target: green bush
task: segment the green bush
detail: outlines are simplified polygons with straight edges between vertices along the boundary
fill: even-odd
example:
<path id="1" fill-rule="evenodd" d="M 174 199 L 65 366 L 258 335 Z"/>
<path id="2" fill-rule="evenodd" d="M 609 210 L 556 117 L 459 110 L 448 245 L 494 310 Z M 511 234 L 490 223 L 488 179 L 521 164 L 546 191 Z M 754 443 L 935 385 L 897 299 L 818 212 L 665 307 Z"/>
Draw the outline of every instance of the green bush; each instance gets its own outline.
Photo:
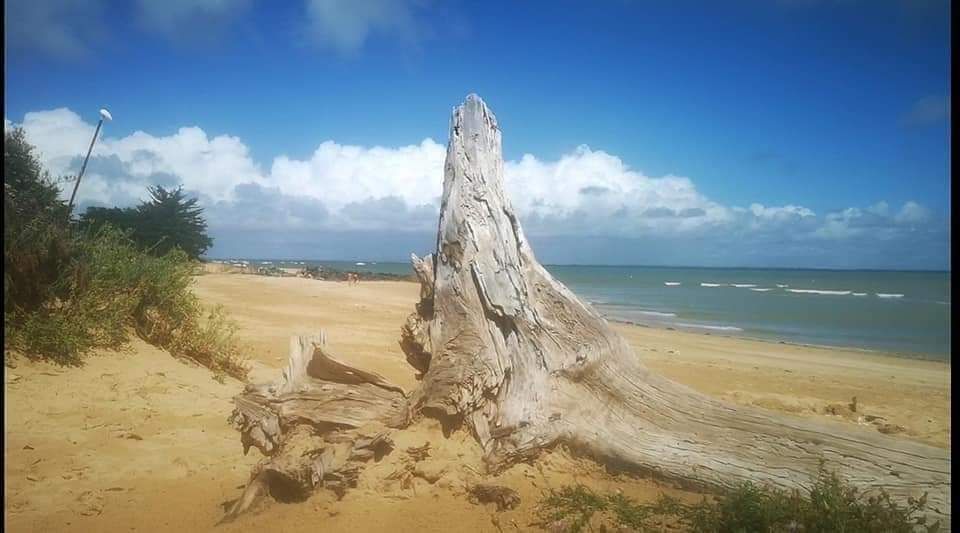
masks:
<path id="1" fill-rule="evenodd" d="M 735 489 L 719 495 L 712 502 L 706 499 L 691 505 L 665 495 L 653 504 L 638 503 L 620 494 L 599 494 L 582 485 L 570 486 L 548 491 L 539 502 L 537 512 L 541 525 L 559 525 L 572 532 L 595 529 L 602 531 L 612 530 L 659 531 L 667 524 L 690 531 L 708 533 L 794 532 L 815 533 L 907 533 L 916 531 L 939 532 L 939 522 L 928 526 L 922 513 L 926 506 L 926 495 L 919 499 L 909 499 L 905 506 L 897 503 L 884 491 L 866 495 L 822 467 L 812 488 L 805 492 L 776 490 L 746 482 Z"/>
<path id="2" fill-rule="evenodd" d="M 120 230 L 105 222 L 85 224 L 81 232 L 71 220 L 69 210 L 59 196 L 59 188 L 42 166 L 21 129 L 5 132 L 4 143 L 4 337 L 5 359 L 8 349 L 68 365 L 79 365 L 85 355 L 97 348 L 120 349 L 128 345 L 130 331 L 180 357 L 189 358 L 211 368 L 219 380 L 226 374 L 245 379 L 247 372 L 242 351 L 234 337 L 235 327 L 220 308 L 207 313 L 189 289 L 197 266 L 189 254 L 198 255 L 213 242 L 205 234 L 206 225 L 195 199 L 187 199 L 181 190 L 150 189 L 152 199 L 135 210 L 100 210 L 106 213 L 136 213 L 138 236 L 151 244 L 150 250 L 134 238 L 134 229 Z"/>
<path id="3" fill-rule="evenodd" d="M 196 296 L 190 291 L 195 265 L 184 252 L 175 249 L 160 257 L 153 256 L 141 251 L 126 233 L 106 225 L 94 233 L 83 233 L 77 240 L 77 248 L 71 264 L 54 284 L 62 298 L 36 311 L 15 316 L 15 326 L 8 332 L 10 345 L 26 354 L 46 358 L 63 364 L 76 365 L 94 348 L 120 349 L 129 342 L 129 331 L 134 331 L 145 340 L 167 350 L 175 356 L 188 358 L 211 368 L 218 378 L 229 375 L 243 379 L 248 374 L 241 348 L 234 338 L 235 327 L 218 308 L 207 314 Z"/>
<path id="4" fill-rule="evenodd" d="M 54 180 L 43 169 L 31 146 L 26 140 L 24 131 L 18 128 L 4 133 L 4 302 L 5 324 L 9 313 L 15 309 L 31 312 L 40 308 L 53 298 L 61 296 L 55 293 L 56 283 L 72 257 L 75 241 L 71 235 L 66 204 L 58 198 L 59 190 Z"/>

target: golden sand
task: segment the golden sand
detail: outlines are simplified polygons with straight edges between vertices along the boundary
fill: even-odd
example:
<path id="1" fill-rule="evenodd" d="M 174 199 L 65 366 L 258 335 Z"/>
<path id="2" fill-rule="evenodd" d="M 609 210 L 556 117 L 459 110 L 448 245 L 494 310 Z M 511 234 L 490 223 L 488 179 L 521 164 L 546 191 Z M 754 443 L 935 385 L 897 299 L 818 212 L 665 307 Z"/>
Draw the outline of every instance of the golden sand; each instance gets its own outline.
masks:
<path id="1" fill-rule="evenodd" d="M 84 367 L 67 369 L 22 359 L 5 373 L 5 522 L 10 531 L 209 531 L 223 514 L 223 505 L 238 496 L 259 456 L 255 450 L 243 457 L 238 433 L 227 424 L 232 397 L 243 388 L 239 381 L 215 382 L 206 369 L 180 362 L 154 347 L 135 340 L 129 353 L 103 353 L 90 358 Z M 950 365 L 851 350 L 809 347 L 614 324 L 652 369 L 701 391 L 735 402 L 811 417 L 826 417 L 943 447 L 950 445 Z M 436 424 L 428 420 L 395 435 L 398 450 L 364 470 L 358 486 L 339 501 L 322 489 L 304 503 L 286 504 L 264 501 L 234 523 L 217 527 L 219 531 L 503 531 L 532 530 L 533 507 L 543 489 L 578 482 L 603 490 L 620 489 L 626 494 L 647 501 L 663 491 L 689 499 L 700 497 L 650 480 L 609 473 L 593 463 L 556 450 L 533 465 L 519 465 L 488 481 L 518 489 L 523 503 L 515 510 L 502 512 L 467 502 L 463 486 L 479 479 L 480 450 L 464 431 L 445 438 Z M 223 304 L 241 325 L 239 335 L 251 348 L 254 381 L 275 380 L 286 360 L 290 336 L 325 330 L 332 350 L 345 361 L 378 372 L 409 391 L 417 382 L 398 345 L 399 329 L 418 297 L 418 286 L 405 282 L 344 283 L 230 274 L 207 274 L 197 278 L 195 291 L 206 304 Z M 433 453 L 421 466 L 442 473 L 434 485 L 418 478 L 410 490 L 383 478 L 399 467 L 403 448 L 431 443 Z M 856 413 L 848 407 L 856 395 Z"/>

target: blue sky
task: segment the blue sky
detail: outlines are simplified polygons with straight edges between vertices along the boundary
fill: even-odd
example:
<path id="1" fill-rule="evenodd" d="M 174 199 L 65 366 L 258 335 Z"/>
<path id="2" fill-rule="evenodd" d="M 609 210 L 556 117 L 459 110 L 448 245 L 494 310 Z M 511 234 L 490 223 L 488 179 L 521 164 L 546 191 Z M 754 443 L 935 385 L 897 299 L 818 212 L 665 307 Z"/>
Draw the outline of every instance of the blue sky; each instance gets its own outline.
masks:
<path id="1" fill-rule="evenodd" d="M 54 171 L 73 172 L 102 105 L 115 114 L 89 167 L 94 184 L 80 205 L 132 203 L 148 182 L 182 183 L 208 206 L 218 254 L 257 255 L 264 253 L 346 259 L 378 254 L 401 260 L 407 253 L 389 245 L 429 246 L 441 169 L 449 110 L 471 92 L 480 94 L 497 115 L 504 132 L 504 155 L 516 173 L 511 193 L 541 257 L 569 262 L 894 268 L 949 268 L 950 10 L 948 1 L 882 1 L 586 2 L 295 1 L 231 0 L 136 2 L 16 0 L 6 4 L 5 120 L 23 125 Z M 278 250 L 269 233 L 251 241 L 254 201 L 263 208 L 258 226 L 299 235 L 297 243 Z M 622 204 L 555 192 L 574 183 L 580 190 L 609 189 Z M 371 247 L 336 245 L 359 232 Z M 679 221 L 656 213 L 705 212 Z M 591 238 L 590 254 L 570 253 Z M 537 164 L 522 166 L 525 153 Z"/>

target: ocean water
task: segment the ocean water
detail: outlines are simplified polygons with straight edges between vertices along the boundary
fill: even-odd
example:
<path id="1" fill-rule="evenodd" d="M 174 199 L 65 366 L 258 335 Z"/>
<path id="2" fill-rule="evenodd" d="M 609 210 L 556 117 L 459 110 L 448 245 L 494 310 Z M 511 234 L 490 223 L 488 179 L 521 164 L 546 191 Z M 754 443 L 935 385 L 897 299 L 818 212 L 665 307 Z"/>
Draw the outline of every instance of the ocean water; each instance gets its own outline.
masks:
<path id="1" fill-rule="evenodd" d="M 741 336 L 800 343 L 880 350 L 905 356 L 950 359 L 951 288 L 949 272 L 851 271 L 818 270 L 552 266 L 548 268 L 553 275 L 609 318 L 642 324 L 716 334 Z"/>
<path id="2" fill-rule="evenodd" d="M 850 347 L 889 352 L 903 356 L 950 360 L 951 286 L 949 272 L 861 271 L 615 266 L 546 266 L 554 276 L 609 319 L 645 325 L 721 335 L 739 336 L 808 344 Z M 272 261 L 277 266 L 323 265 L 343 270 L 412 274 L 409 263 L 388 263 L 328 261 Z M 252 265 L 266 260 L 249 260 Z"/>

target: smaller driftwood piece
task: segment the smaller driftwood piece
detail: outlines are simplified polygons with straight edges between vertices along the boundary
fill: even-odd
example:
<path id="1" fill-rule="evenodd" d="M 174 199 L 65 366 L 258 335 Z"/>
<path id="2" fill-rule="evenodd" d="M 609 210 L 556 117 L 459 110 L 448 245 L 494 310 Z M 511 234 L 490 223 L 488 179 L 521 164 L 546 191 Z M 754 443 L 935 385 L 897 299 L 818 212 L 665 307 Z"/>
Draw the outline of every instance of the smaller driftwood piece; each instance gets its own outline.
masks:
<path id="1" fill-rule="evenodd" d="M 254 446 L 266 457 L 253 468 L 250 481 L 240 498 L 233 502 L 221 522 L 230 521 L 251 507 L 261 496 L 268 494 L 280 501 L 303 501 L 317 488 L 330 489 L 341 497 L 348 488 L 355 486 L 359 473 L 365 462 L 379 459 L 392 451 L 394 445 L 390 435 L 391 429 L 408 426 L 410 416 L 405 391 L 377 374 L 353 367 L 337 359 L 328 350 L 323 332 L 318 335 L 291 337 L 289 362 L 280 379 L 273 383 L 250 385 L 236 399 L 236 406 L 230 419 L 240 432 L 245 454 Z"/>

